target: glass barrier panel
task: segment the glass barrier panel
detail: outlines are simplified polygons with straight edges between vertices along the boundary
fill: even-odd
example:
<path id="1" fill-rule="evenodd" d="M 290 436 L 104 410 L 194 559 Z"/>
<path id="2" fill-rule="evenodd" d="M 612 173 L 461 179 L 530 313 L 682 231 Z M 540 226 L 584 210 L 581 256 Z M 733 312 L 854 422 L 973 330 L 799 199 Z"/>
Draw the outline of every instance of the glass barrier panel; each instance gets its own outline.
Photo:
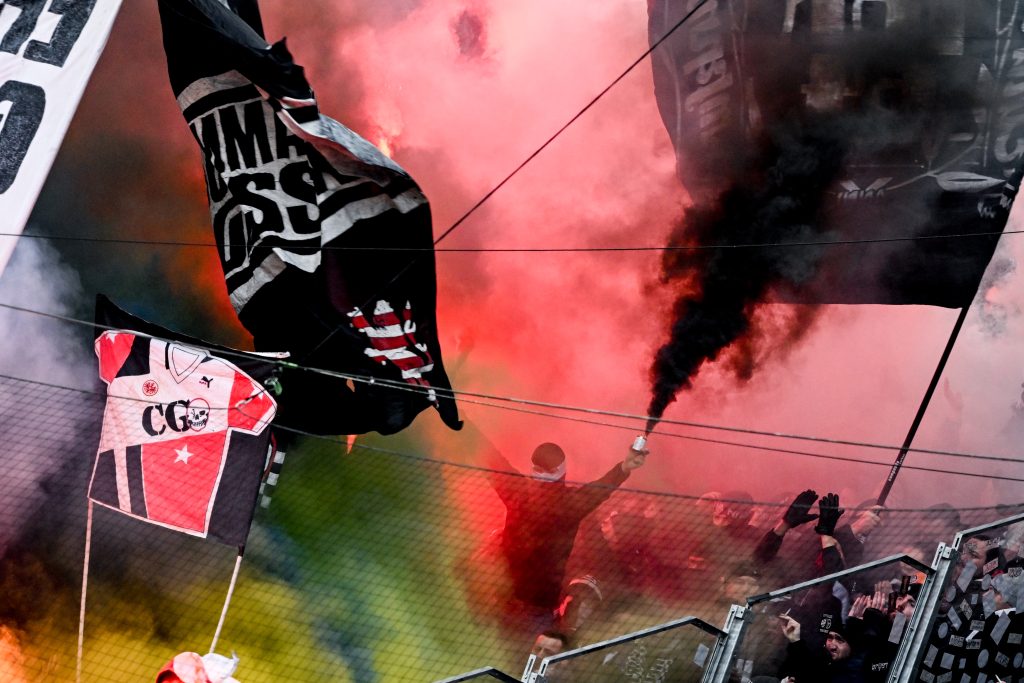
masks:
<path id="1" fill-rule="evenodd" d="M 768 683 L 790 677 L 798 681 L 886 681 L 922 589 L 933 573 L 931 568 L 908 556 L 883 559 L 763 595 L 747 598 L 749 609 L 740 641 L 735 650 L 731 664 L 734 680 Z"/>
<path id="2" fill-rule="evenodd" d="M 939 592 L 938 604 L 921 652 L 915 679 L 927 683 L 978 683 L 1024 681 L 1024 560 L 1024 514 L 1010 519 L 961 532 L 954 543 L 953 566 Z"/>
<path id="3" fill-rule="evenodd" d="M 500 681 L 503 683 L 519 683 L 519 680 L 499 670 L 492 668 L 486 668 L 469 672 L 441 680 L 434 683 L 460 683 L 466 681 L 479 681 L 483 683 L 487 683 L 495 681 Z"/>
<path id="4" fill-rule="evenodd" d="M 724 632 L 700 620 L 687 618 L 547 658 L 541 663 L 537 680 L 546 683 L 570 683 L 626 681 L 696 683 L 701 681 L 712 654 Z"/>

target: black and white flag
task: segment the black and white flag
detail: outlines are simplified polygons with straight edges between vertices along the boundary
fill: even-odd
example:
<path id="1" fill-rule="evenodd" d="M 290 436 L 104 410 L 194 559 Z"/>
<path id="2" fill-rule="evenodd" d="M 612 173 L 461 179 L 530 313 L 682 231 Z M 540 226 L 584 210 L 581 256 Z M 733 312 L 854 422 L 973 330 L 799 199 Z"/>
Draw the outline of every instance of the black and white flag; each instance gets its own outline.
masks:
<path id="1" fill-rule="evenodd" d="M 436 282 L 429 203 L 414 180 L 376 147 L 336 121 L 321 114 L 301 68 L 295 65 L 283 41 L 270 46 L 264 39 L 256 0 L 159 0 L 171 84 L 190 129 L 202 149 L 214 233 L 232 304 L 260 350 L 287 350 L 298 363 L 359 376 L 352 382 L 301 370 L 285 371 L 279 425 L 317 433 L 395 432 L 407 426 L 421 409 L 433 405 L 449 427 L 460 426 L 441 358 L 436 329 Z"/>
<path id="2" fill-rule="evenodd" d="M 746 262 L 711 264 L 723 271 L 769 273 L 762 294 L 793 302 L 865 304 L 924 304 L 957 308 L 971 304 L 1006 223 L 1024 165 L 1024 6 L 1023 0 L 866 2 L 726 0 L 650 0 L 649 19 L 655 98 L 676 154 L 678 173 L 696 206 L 674 240 L 713 245 L 792 243 L 786 250 L 733 250 Z M 679 269 L 705 257 L 701 253 L 684 263 L 672 264 Z M 693 217 L 702 212 L 716 217 L 701 221 Z"/>

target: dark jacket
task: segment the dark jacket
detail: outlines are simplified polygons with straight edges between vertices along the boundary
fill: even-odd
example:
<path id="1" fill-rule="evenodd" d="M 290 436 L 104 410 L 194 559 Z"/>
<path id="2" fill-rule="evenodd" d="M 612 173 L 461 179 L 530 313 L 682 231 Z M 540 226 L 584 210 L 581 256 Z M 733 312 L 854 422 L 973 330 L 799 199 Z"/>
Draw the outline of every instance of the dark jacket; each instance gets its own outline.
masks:
<path id="1" fill-rule="evenodd" d="M 507 509 L 502 538 L 502 548 L 509 565 L 514 597 L 532 606 L 553 608 L 558 605 L 566 566 L 580 522 L 610 496 L 612 492 L 629 477 L 617 462 L 602 478 L 582 486 L 570 486 L 561 481 L 551 482 L 511 473 L 491 472 L 490 479 L 493 487 Z M 512 470 L 510 465 L 501 469 Z"/>
<path id="2" fill-rule="evenodd" d="M 833 662 L 822 648 L 817 648 L 812 651 L 801 639 L 787 646 L 786 658 L 779 672 L 780 677 L 792 676 L 799 683 L 864 683 L 867 679 L 863 652 L 854 650 L 848 658 Z"/>

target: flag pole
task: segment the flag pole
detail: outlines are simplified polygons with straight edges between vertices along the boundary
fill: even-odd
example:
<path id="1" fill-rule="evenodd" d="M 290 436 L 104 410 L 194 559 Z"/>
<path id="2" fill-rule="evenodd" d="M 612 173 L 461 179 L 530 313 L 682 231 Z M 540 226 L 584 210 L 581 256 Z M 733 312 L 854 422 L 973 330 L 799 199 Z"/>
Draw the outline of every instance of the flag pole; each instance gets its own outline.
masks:
<path id="1" fill-rule="evenodd" d="M 214 652 L 224 624 L 229 606 L 237 580 L 244 552 L 244 546 L 239 546 L 237 555 L 232 575 L 225 600 L 211 645 L 210 649 L 210 653 Z"/>
<path id="2" fill-rule="evenodd" d="M 962 307 L 927 389 L 901 448 L 878 497 L 877 504 L 884 505 L 909 450 L 943 372 L 947 361 L 967 316 L 970 306 L 970 302 Z"/>
<path id="3" fill-rule="evenodd" d="M 86 603 L 91 542 L 93 513 L 93 500 L 88 498 L 87 514 L 86 535 L 83 565 L 83 574 L 81 594 L 76 663 L 76 683 L 80 683 L 82 670 Z"/>

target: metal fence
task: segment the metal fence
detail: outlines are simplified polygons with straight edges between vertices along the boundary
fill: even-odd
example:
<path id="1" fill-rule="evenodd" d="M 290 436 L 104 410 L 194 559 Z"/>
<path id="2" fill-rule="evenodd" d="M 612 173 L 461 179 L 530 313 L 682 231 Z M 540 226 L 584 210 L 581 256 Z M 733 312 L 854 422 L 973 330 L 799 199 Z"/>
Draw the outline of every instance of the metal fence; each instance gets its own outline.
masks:
<path id="1" fill-rule="evenodd" d="M 887 557 L 770 592 L 749 596 L 745 605 L 731 605 L 722 630 L 692 616 L 541 659 L 531 655 L 520 680 L 535 683 L 573 683 L 587 681 L 703 681 L 707 683 L 770 683 L 785 680 L 829 680 L 943 683 L 992 683 L 1024 680 L 1024 515 L 1016 515 L 959 531 L 950 544 L 939 543 L 930 564 L 905 554 Z"/>

